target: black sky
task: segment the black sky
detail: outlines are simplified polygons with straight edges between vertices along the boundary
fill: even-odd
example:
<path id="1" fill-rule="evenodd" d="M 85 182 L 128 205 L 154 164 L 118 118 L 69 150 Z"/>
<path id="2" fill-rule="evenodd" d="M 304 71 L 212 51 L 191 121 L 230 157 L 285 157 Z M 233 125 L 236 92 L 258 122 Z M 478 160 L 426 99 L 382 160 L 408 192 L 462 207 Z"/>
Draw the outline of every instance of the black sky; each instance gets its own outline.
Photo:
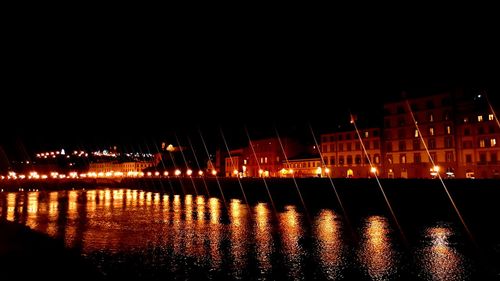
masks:
<path id="1" fill-rule="evenodd" d="M 24 146 L 31 150 L 69 145 L 96 146 L 111 144 L 135 144 L 171 138 L 172 133 L 191 136 L 199 128 L 210 137 L 216 135 L 221 126 L 236 143 L 241 142 L 243 125 L 247 125 L 251 133 L 260 136 L 272 130 L 274 123 L 285 133 L 295 132 L 309 122 L 320 129 L 338 121 L 350 110 L 377 113 L 383 101 L 397 97 L 402 90 L 446 88 L 456 86 L 475 88 L 486 87 L 498 95 L 498 53 L 490 43 L 494 41 L 492 34 L 454 32 L 437 30 L 433 33 L 399 31 L 386 33 L 366 25 L 352 30 L 313 26 L 298 28 L 281 25 L 240 29 L 229 24 L 223 28 L 199 26 L 178 26 L 161 28 L 144 25 L 124 25 L 114 22 L 105 24 L 69 26 L 53 23 L 50 27 L 29 25 L 14 33 L 7 40 L 3 66 L 4 74 L 0 115 L 3 129 L 1 143 L 6 147 Z"/>

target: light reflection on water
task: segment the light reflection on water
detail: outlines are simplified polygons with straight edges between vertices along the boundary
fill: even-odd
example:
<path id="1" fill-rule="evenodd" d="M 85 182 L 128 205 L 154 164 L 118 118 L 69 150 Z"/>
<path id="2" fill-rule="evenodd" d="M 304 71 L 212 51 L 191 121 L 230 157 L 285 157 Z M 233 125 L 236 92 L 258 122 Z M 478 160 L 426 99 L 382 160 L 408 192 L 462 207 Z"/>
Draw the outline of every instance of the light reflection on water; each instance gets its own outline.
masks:
<path id="1" fill-rule="evenodd" d="M 231 279 L 288 279 L 293 280 L 320 279 L 334 280 L 349 279 L 353 271 L 359 272 L 355 279 L 378 280 L 398 280 L 402 274 L 401 249 L 394 241 L 393 228 L 385 216 L 369 216 L 362 219 L 358 242 L 349 242 L 343 230 L 343 222 L 338 213 L 329 209 L 321 209 L 314 215 L 310 226 L 297 206 L 287 205 L 275 215 L 268 203 L 259 203 L 249 206 L 236 199 L 230 201 L 226 210 L 220 199 L 189 195 L 183 196 L 125 189 L 104 189 L 106 190 L 6 193 L 0 193 L 0 217 L 24 224 L 35 230 L 63 239 L 67 246 L 78 248 L 88 257 L 104 253 L 92 262 L 113 264 L 115 258 L 120 256 L 120 262 L 127 262 L 127 256 L 140 256 L 140 261 L 131 259 L 131 263 L 147 263 L 146 269 L 175 272 L 174 277 L 179 271 L 189 275 L 190 269 L 202 268 L 208 272 L 207 278 L 216 280 L 221 277 Z M 420 248 L 416 252 L 417 267 L 414 275 L 426 280 L 467 280 L 468 276 L 465 259 L 451 239 L 454 234 L 453 228 L 446 225 L 425 228 Z"/>
<path id="2" fill-rule="evenodd" d="M 422 260 L 425 277 L 431 280 L 467 280 L 467 276 L 465 268 L 464 257 L 455 249 L 450 241 L 450 239 L 453 233 L 447 226 L 438 226 L 427 229 L 425 233 L 425 245 L 421 252 L 423 258 Z"/>
<path id="3" fill-rule="evenodd" d="M 388 222 L 386 218 L 378 216 L 372 216 L 367 218 L 362 230 L 362 243 L 359 252 L 360 259 L 363 266 L 372 280 L 386 280 L 394 278 L 397 268 L 396 254 L 390 239 L 389 234 L 390 230 Z"/>

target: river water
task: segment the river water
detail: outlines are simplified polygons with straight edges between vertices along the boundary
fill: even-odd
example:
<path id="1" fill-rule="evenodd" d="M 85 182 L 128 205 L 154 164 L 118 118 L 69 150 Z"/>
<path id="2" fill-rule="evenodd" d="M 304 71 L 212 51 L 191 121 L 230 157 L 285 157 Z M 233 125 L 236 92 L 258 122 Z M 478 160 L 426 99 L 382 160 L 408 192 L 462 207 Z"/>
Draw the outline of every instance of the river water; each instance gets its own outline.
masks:
<path id="1" fill-rule="evenodd" d="M 34 230 L 62 240 L 67 247 L 79 249 L 84 257 L 108 278 L 129 278 L 147 280 L 185 279 L 194 280 L 422 280 L 486 280 L 498 278 L 498 267 L 486 253 L 499 254 L 500 239 L 488 242 L 492 248 L 487 251 L 477 251 L 459 224 L 447 220 L 425 221 L 404 228 L 404 236 L 395 226 L 390 216 L 376 213 L 353 217 L 349 221 L 336 209 L 309 207 L 307 212 L 295 205 L 279 204 L 274 207 L 267 202 L 258 202 L 247 205 L 240 199 L 229 199 L 225 202 L 220 198 L 190 195 L 172 195 L 129 189 L 99 189 L 45 192 L 0 192 L 0 218 L 26 225 Z"/>

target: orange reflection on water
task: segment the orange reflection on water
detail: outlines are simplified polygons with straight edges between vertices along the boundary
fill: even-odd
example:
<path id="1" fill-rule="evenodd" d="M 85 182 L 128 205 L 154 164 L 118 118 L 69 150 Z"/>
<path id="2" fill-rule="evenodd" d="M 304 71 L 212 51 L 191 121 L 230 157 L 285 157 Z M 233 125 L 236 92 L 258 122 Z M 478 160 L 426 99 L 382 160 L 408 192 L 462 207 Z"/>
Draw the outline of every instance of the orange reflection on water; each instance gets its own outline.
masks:
<path id="1" fill-rule="evenodd" d="M 425 272 L 434 280 L 467 280 L 467 277 L 465 273 L 463 256 L 457 252 L 454 248 L 451 247 L 449 240 L 450 236 L 453 234 L 450 228 L 442 227 L 434 227 L 428 229 L 426 232 L 426 238 L 430 239 L 430 243 L 423 250 L 423 264 Z"/>
<path id="2" fill-rule="evenodd" d="M 362 266 L 366 269 L 369 276 L 374 280 L 384 280 L 389 279 L 395 273 L 396 267 L 396 258 L 393 246 L 388 236 L 389 234 L 389 225 L 386 218 L 378 216 L 372 216 L 367 219 L 363 228 L 362 243 L 360 251 L 360 255 Z"/>
<path id="3" fill-rule="evenodd" d="M 255 226 L 256 251 L 258 266 L 262 275 L 266 275 L 270 271 L 271 267 L 272 240 L 272 227 L 269 220 L 270 218 L 270 213 L 268 208 L 265 203 L 259 203 L 255 208 L 256 215 Z"/>
<path id="4" fill-rule="evenodd" d="M 17 193 L 8 193 L 7 198 L 7 220 L 12 221 L 14 221 L 14 217 L 16 206 L 16 201 Z"/>
<path id="5" fill-rule="evenodd" d="M 341 272 L 343 264 L 343 243 L 340 232 L 340 224 L 336 217 L 335 213 L 331 210 L 322 210 L 317 217 L 314 225 L 315 227 L 315 232 L 317 239 L 317 254 L 320 259 L 321 267 L 326 279 L 331 280 L 337 280 L 341 278 Z"/>
<path id="6" fill-rule="evenodd" d="M 37 225 L 38 202 L 38 200 L 39 192 L 29 192 L 27 197 L 28 203 L 27 201 L 28 206 L 27 211 L 27 216 L 26 225 L 32 229 L 36 229 Z"/>
<path id="7" fill-rule="evenodd" d="M 285 212 L 279 215 L 279 223 L 281 231 L 282 240 L 284 253 L 285 253 L 285 263 L 289 268 L 289 274 L 292 279 L 303 279 L 302 264 L 302 254 L 305 252 L 299 242 L 303 234 L 302 227 L 300 223 L 299 213 L 296 210 L 295 206 L 285 206 Z"/>
<path id="8" fill-rule="evenodd" d="M 209 236 L 209 258 L 210 264 L 212 268 L 217 269 L 221 266 L 222 262 L 222 258 L 221 251 L 222 230 L 220 222 L 220 215 L 221 211 L 220 202 L 218 198 L 209 198 L 209 209 L 210 223 L 207 234 L 205 234 Z"/>
<path id="9" fill-rule="evenodd" d="M 48 212 L 48 222 L 46 231 L 49 235 L 54 236 L 56 236 L 57 232 L 57 223 L 59 202 L 58 201 L 59 193 L 55 191 L 53 191 L 49 193 Z"/>
<path id="10" fill-rule="evenodd" d="M 233 260 L 233 276 L 237 279 L 241 279 L 243 271 L 246 267 L 247 262 L 246 257 L 248 236 L 248 218 L 246 215 L 246 207 L 242 205 L 240 200 L 236 199 L 232 199 L 230 203 L 230 215 L 231 221 L 230 225 L 231 241 L 231 253 Z"/>

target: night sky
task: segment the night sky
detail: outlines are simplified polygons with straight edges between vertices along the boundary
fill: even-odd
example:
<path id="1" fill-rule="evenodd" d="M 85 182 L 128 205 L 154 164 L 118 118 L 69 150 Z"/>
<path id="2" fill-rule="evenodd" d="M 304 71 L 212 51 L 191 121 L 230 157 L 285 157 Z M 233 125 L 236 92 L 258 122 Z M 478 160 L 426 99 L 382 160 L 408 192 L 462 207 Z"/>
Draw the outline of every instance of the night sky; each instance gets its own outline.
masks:
<path id="1" fill-rule="evenodd" d="M 164 31 L 115 27 L 47 30 L 31 26 L 26 33 L 14 34 L 9 42 L 5 58 L 1 109 L 2 131 L 0 143 L 9 154 L 16 155 L 25 150 L 28 154 L 41 149 L 55 149 L 63 147 L 99 148 L 114 144 L 131 146 L 174 141 L 175 132 L 183 142 L 188 136 L 198 145 L 198 128 L 206 136 L 211 148 L 217 141 L 219 128 L 223 128 L 231 145 L 237 146 L 245 141 L 244 124 L 254 138 L 273 134 L 275 126 L 284 134 L 306 135 L 308 122 L 319 131 L 327 130 L 347 119 L 348 109 L 378 116 L 383 101 L 398 98 L 402 90 L 424 93 L 452 87 L 489 88 L 492 99 L 496 100 L 499 92 L 497 55 L 485 39 L 481 45 L 465 46 L 466 37 L 438 34 L 433 37 L 411 34 L 402 38 L 371 31 L 340 33 L 334 30 L 289 30 L 263 29 L 259 32 L 194 28 L 186 31 Z"/>

